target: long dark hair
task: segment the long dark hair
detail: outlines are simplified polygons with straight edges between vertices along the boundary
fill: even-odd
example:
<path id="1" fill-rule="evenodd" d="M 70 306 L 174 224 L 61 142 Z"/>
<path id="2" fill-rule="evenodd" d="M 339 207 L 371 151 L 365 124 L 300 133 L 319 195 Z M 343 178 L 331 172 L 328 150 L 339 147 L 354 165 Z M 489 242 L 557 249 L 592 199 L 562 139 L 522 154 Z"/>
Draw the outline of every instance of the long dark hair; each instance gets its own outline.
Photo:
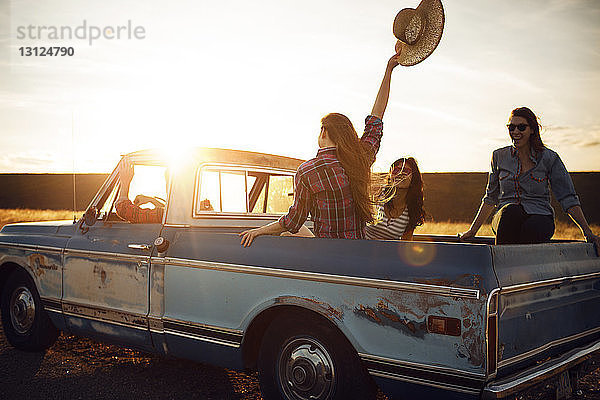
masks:
<path id="1" fill-rule="evenodd" d="M 409 216 L 409 220 L 407 230 L 416 228 L 416 226 L 423 225 L 425 219 L 426 213 L 423 207 L 424 198 L 422 177 L 416 161 L 412 156 L 408 158 L 401 158 L 397 160 L 391 165 L 390 170 L 387 176 L 387 182 L 381 191 L 380 201 L 383 205 L 385 211 L 389 212 L 393 204 L 394 198 L 399 194 L 397 188 L 396 177 L 393 171 L 405 166 L 411 169 L 412 174 L 410 183 L 407 194 L 407 205 Z"/>
<path id="2" fill-rule="evenodd" d="M 358 135 L 349 119 L 342 114 L 336 113 L 331 113 L 322 118 L 321 122 L 329 137 L 337 145 L 337 157 L 349 178 L 352 195 L 355 205 L 356 212 L 360 221 L 366 223 L 373 222 L 373 203 L 371 199 L 371 174 L 370 170 L 373 160 L 373 156 L 366 146 L 360 142 Z"/>
<path id="3" fill-rule="evenodd" d="M 529 145 L 535 152 L 540 153 L 544 150 L 545 146 L 542 141 L 540 133 L 542 128 L 537 117 L 532 110 L 526 107 L 521 107 L 513 109 L 509 119 L 515 116 L 521 117 L 526 119 L 529 126 L 532 131 L 529 140 Z"/>

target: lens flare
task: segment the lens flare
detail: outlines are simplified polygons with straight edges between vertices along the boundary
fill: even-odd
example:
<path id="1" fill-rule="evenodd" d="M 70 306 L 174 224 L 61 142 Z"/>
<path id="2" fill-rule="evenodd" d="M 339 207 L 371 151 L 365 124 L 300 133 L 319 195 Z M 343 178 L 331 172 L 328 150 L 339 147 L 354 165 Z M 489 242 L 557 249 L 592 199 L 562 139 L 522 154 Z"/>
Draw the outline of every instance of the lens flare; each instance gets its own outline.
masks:
<path id="1" fill-rule="evenodd" d="M 183 165 L 188 161 L 191 154 L 190 148 L 182 145 L 173 143 L 173 144 L 162 147 L 160 151 L 162 156 L 166 161 L 169 169 L 172 171 L 176 171 L 180 170 Z"/>
<path id="2" fill-rule="evenodd" d="M 399 255 L 403 261 L 410 265 L 419 267 L 427 265 L 434 259 L 436 254 L 436 247 L 426 243 L 401 243 L 398 247 L 398 251 Z"/>

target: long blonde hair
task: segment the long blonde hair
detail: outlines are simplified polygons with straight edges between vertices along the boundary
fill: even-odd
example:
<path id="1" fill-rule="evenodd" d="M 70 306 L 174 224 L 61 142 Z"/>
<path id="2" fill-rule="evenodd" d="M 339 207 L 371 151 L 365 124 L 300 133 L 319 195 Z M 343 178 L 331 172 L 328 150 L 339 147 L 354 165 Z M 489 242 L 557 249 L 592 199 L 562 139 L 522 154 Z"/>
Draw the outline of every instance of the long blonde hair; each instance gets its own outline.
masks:
<path id="1" fill-rule="evenodd" d="M 355 205 L 356 212 L 361 222 L 366 223 L 373 222 L 374 218 L 373 211 L 373 201 L 371 195 L 371 174 L 370 169 L 374 159 L 371 149 L 360 141 L 358 135 L 351 122 L 347 117 L 342 114 L 336 113 L 331 113 L 322 118 L 321 122 L 329 137 L 337 145 L 337 157 L 349 178 L 351 191 Z"/>

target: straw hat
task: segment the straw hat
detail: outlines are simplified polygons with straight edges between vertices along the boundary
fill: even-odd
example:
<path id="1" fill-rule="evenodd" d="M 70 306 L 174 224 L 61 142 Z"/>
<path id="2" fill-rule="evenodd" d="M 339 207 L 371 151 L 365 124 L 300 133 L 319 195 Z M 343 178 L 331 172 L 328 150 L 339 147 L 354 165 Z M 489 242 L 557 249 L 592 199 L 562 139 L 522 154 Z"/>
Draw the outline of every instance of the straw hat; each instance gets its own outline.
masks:
<path id="1" fill-rule="evenodd" d="M 406 8 L 400 11 L 395 18 L 393 26 L 393 32 L 395 37 L 404 44 L 400 64 L 406 66 L 411 66 L 421 62 L 426 58 L 434 51 L 441 39 L 444 25 L 444 12 L 441 0 L 422 0 L 417 9 Z M 398 51 L 401 44 L 397 42 L 396 49 Z"/>

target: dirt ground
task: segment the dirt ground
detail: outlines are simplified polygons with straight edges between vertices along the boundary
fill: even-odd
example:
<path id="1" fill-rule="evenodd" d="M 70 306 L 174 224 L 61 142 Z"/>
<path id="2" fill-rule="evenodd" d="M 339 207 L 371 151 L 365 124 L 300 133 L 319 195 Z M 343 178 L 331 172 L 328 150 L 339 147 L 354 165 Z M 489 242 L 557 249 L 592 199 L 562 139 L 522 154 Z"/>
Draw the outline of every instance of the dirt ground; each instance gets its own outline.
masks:
<path id="1" fill-rule="evenodd" d="M 89 339 L 62 334 L 53 346 L 44 353 L 25 353 L 10 347 L 0 327 L 0 399 L 139 399 L 213 399 L 260 400 L 261 396 L 256 374 L 249 374 L 177 359 L 171 359 L 93 341 Z M 573 397 L 577 399 L 600 399 L 600 355 L 593 359 L 593 371 L 580 379 L 580 394 Z M 552 399 L 555 388 L 549 384 L 520 394 L 515 398 L 526 400 Z M 388 398 L 380 393 L 377 400 L 384 400 Z"/>

